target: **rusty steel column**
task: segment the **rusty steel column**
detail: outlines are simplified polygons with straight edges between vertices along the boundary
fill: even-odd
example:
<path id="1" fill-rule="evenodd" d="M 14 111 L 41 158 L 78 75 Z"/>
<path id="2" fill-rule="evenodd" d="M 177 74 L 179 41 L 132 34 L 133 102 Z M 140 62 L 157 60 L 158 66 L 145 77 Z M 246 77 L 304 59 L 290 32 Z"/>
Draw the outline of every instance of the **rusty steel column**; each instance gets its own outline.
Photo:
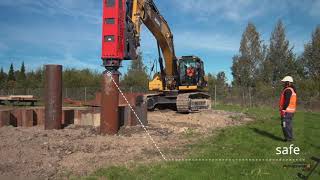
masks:
<path id="1" fill-rule="evenodd" d="M 119 129 L 120 126 L 118 110 L 119 98 L 119 91 L 115 84 L 115 83 L 119 84 L 119 79 L 120 73 L 116 70 L 112 71 L 105 71 L 103 74 L 102 88 L 101 101 L 101 112 L 100 129 L 100 133 L 103 135 L 113 135 L 117 133 Z"/>
<path id="2" fill-rule="evenodd" d="M 0 109 L 0 128 L 4 126 L 9 126 L 10 124 L 10 112 L 9 110 L 5 111 L 6 110 L 1 111 Z"/>
<path id="3" fill-rule="evenodd" d="M 10 113 L 10 125 L 14 126 L 15 127 L 21 127 L 22 125 L 22 113 L 20 109 L 13 109 Z"/>
<path id="4" fill-rule="evenodd" d="M 35 119 L 35 124 L 39 126 L 43 126 L 44 125 L 45 113 L 44 114 L 45 110 L 44 108 L 37 108 L 35 109 L 34 110 L 34 115 L 33 115 Z"/>
<path id="5" fill-rule="evenodd" d="M 46 130 L 57 129 L 61 129 L 62 111 L 62 66 L 60 65 L 45 65 L 45 128 Z"/>
<path id="6" fill-rule="evenodd" d="M 21 109 L 21 117 L 22 127 L 32 127 L 34 123 L 33 124 L 34 120 L 34 114 L 32 109 Z"/>

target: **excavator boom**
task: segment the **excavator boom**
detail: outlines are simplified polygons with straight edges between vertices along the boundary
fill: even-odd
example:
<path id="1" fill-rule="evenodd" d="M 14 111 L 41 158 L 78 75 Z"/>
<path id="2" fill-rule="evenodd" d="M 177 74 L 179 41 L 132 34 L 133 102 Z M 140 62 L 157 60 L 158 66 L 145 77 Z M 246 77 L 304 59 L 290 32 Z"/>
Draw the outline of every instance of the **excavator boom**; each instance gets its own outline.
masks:
<path id="1" fill-rule="evenodd" d="M 128 0 L 130 5 L 132 1 L 132 7 L 132 11 L 131 18 L 136 30 L 136 34 L 135 35 L 138 40 L 140 39 L 140 31 L 142 23 L 146 26 L 153 35 L 157 41 L 158 45 L 162 52 L 164 58 L 165 64 L 165 69 L 162 69 L 162 76 L 166 76 L 161 80 L 165 81 L 166 87 L 173 87 L 170 90 L 178 88 L 174 85 L 178 80 L 177 63 L 177 59 L 175 53 L 173 35 L 167 22 L 160 13 L 153 1 L 154 0 L 132 0 Z"/>
<path id="2" fill-rule="evenodd" d="M 140 31 L 141 21 L 150 31 L 154 36 L 158 43 L 162 51 L 164 57 L 166 70 L 166 76 L 174 76 L 176 75 L 174 63 L 176 62 L 176 57 L 174 48 L 173 35 L 168 24 L 164 18 L 160 14 L 157 8 L 152 0 L 134 0 L 133 7 L 137 7 L 136 9 L 134 8 L 132 19 L 136 29 Z M 139 32 L 137 32 L 136 36 L 140 36 Z"/>

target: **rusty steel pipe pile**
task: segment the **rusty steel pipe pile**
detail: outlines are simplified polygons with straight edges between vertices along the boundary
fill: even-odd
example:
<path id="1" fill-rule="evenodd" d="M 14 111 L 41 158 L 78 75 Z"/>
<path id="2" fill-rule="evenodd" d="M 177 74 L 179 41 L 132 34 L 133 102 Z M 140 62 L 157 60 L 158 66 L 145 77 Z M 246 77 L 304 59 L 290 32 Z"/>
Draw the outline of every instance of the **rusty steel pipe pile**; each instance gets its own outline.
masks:
<path id="1" fill-rule="evenodd" d="M 114 71 L 105 71 L 103 74 L 102 86 L 101 103 L 101 112 L 100 129 L 100 133 L 103 135 L 112 135 L 117 134 L 118 131 L 120 127 L 119 118 L 119 112 L 118 108 L 119 98 L 119 91 L 116 85 L 117 84 L 119 84 L 119 79 L 120 73 L 116 70 L 112 70 Z"/>
<path id="2" fill-rule="evenodd" d="M 48 130 L 57 129 L 61 129 L 62 111 L 62 66 L 60 65 L 45 65 L 45 129 Z"/>

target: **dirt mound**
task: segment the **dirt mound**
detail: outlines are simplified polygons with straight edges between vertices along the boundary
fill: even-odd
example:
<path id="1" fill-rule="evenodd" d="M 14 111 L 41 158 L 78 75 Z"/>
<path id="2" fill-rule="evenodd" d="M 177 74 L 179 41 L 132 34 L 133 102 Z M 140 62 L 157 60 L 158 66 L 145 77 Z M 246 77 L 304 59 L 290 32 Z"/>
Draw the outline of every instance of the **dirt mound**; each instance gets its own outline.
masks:
<path id="1" fill-rule="evenodd" d="M 72 125 L 62 130 L 45 131 L 41 127 L 25 128 L 4 127 L 0 129 L 0 179 L 7 177 L 13 178 L 30 179 L 59 179 L 73 175 L 86 175 L 99 168 L 113 165 L 124 164 L 129 164 L 135 162 L 148 162 L 162 160 L 158 152 L 149 138 L 141 127 L 136 127 L 122 128 L 117 136 L 100 136 L 97 129 L 90 127 L 77 127 Z M 155 141 L 168 157 L 173 156 L 176 158 L 185 156 L 187 152 L 183 145 L 192 143 L 198 139 L 209 134 L 214 129 L 228 126 L 241 124 L 250 120 L 242 114 L 223 112 L 225 111 L 207 111 L 199 113 L 189 114 L 178 114 L 172 111 L 156 111 L 148 114 L 149 124 L 147 128 Z M 198 136 L 191 136 L 196 133 Z"/>

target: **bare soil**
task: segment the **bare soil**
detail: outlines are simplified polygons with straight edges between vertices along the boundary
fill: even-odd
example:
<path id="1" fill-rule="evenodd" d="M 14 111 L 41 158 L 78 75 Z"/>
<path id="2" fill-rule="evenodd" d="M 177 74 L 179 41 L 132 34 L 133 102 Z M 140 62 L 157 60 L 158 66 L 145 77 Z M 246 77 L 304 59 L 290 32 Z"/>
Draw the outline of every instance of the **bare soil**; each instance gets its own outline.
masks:
<path id="1" fill-rule="evenodd" d="M 71 176 L 82 176 L 87 175 L 100 168 L 115 165 L 127 165 L 135 163 L 148 163 L 162 160 L 162 158 L 147 134 L 145 132 L 142 127 L 132 127 L 122 128 L 117 136 L 100 136 L 97 129 L 90 127 L 77 127 L 72 125 L 62 130 L 45 131 L 42 127 L 24 128 L 4 127 L 0 129 L 0 179 L 66 179 Z M 188 153 L 187 144 L 195 143 L 198 140 L 211 135 L 215 130 L 229 126 L 233 126 L 243 124 L 251 120 L 245 117 L 243 114 L 212 110 L 198 113 L 188 114 L 178 114 L 172 111 L 160 111 L 150 112 L 148 115 L 149 124 L 147 128 L 151 136 L 168 159 L 173 158 L 184 158 Z"/>

